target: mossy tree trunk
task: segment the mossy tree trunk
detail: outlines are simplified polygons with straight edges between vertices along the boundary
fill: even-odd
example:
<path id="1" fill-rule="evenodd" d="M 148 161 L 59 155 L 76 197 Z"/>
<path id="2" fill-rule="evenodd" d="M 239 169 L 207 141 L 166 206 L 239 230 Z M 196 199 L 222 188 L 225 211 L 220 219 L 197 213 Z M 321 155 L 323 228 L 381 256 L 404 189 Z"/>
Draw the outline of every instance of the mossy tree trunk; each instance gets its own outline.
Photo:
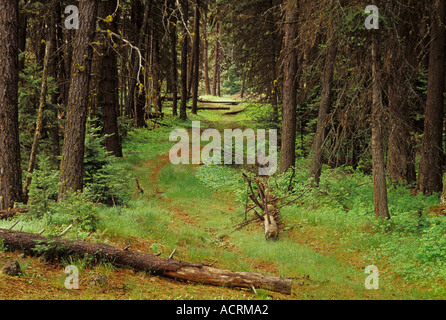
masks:
<path id="1" fill-rule="evenodd" d="M 188 63 L 188 54 L 189 48 L 188 41 L 188 33 L 186 28 L 183 24 L 182 30 L 183 29 L 182 37 L 181 50 L 181 94 L 180 115 L 180 119 L 185 120 L 187 119 L 187 111 L 188 89 L 187 83 L 188 77 L 187 78 Z M 188 0 L 181 0 L 181 9 L 183 17 L 183 23 L 188 24 L 188 12 L 189 8 L 188 4 Z"/>
<path id="2" fill-rule="evenodd" d="M 13 207 L 14 203 L 23 201 L 21 161 L 20 154 L 18 112 L 18 91 L 19 69 L 18 55 L 19 51 L 18 34 L 18 29 L 19 13 L 17 0 L 0 0 L 0 93 L 0 210 L 7 209 Z"/>
<path id="3" fill-rule="evenodd" d="M 197 114 L 198 100 L 199 74 L 200 70 L 199 66 L 200 58 L 200 0 L 195 0 L 195 14 L 193 46 L 194 47 L 193 52 L 193 59 L 194 63 L 193 67 L 192 100 L 192 114 Z"/>
<path id="4" fill-rule="evenodd" d="M 73 49 L 73 56 L 70 86 L 67 109 L 67 114 L 60 172 L 60 178 L 59 199 L 68 191 L 79 191 L 83 189 L 84 149 L 85 145 L 86 121 L 88 110 L 89 87 L 91 75 L 92 43 L 95 35 L 98 4 L 98 0 L 81 0 L 79 3 L 79 19 L 80 23 L 74 39 Z"/>
<path id="5" fill-rule="evenodd" d="M 298 36 L 298 25 L 297 21 L 299 16 L 299 9 L 298 0 L 290 1 L 286 4 L 285 13 L 285 26 L 284 28 L 285 34 L 283 54 L 284 54 L 283 73 L 283 105 L 281 150 L 280 171 L 282 174 L 295 165 L 296 154 L 295 150 L 296 142 L 296 119 L 297 97 L 297 71 L 298 73 L 297 56 L 298 56 L 296 43 Z"/>
<path id="6" fill-rule="evenodd" d="M 423 141 L 419 171 L 419 190 L 426 195 L 442 191 L 443 163 L 443 149 L 442 142 L 443 132 L 444 110 L 445 74 L 445 64 L 446 16 L 446 0 L 436 0 L 432 2 L 431 29 L 431 36 L 428 71 L 427 98 L 426 102 L 424 128 Z"/>
<path id="7" fill-rule="evenodd" d="M 312 147 L 312 158 L 311 160 L 309 177 L 313 180 L 313 186 L 319 186 L 322 167 L 323 153 L 325 142 L 325 135 L 327 123 L 327 119 L 331 105 L 332 95 L 333 77 L 335 66 L 337 50 L 337 43 L 334 34 L 330 34 L 328 41 L 327 52 L 325 64 L 324 78 L 322 86 L 322 93 L 317 122 L 317 128 Z"/>
<path id="8" fill-rule="evenodd" d="M 101 51 L 101 70 L 107 70 L 101 73 L 101 84 L 99 88 L 99 100 L 102 111 L 103 131 L 106 136 L 104 144 L 106 150 L 116 157 L 123 157 L 121 138 L 119 132 L 118 122 L 119 108 L 119 95 L 118 91 L 119 85 L 117 55 L 112 43 L 107 40 L 102 44 Z M 117 0 L 110 0 L 106 2 L 101 2 L 99 15 L 105 19 L 107 16 L 112 15 L 116 8 L 117 4 Z M 118 26 L 117 16 L 109 23 L 105 23 L 103 27 L 115 33 L 117 32 Z"/>
<path id="9" fill-rule="evenodd" d="M 371 122 L 372 130 L 372 156 L 373 168 L 374 204 L 374 208 L 375 216 L 380 219 L 388 219 L 390 218 L 388 206 L 385 165 L 384 154 L 384 136 L 385 114 L 382 99 L 382 90 L 380 85 L 381 73 L 382 75 L 379 51 L 379 43 L 377 39 L 377 35 L 373 35 L 372 54 L 372 118 Z"/>

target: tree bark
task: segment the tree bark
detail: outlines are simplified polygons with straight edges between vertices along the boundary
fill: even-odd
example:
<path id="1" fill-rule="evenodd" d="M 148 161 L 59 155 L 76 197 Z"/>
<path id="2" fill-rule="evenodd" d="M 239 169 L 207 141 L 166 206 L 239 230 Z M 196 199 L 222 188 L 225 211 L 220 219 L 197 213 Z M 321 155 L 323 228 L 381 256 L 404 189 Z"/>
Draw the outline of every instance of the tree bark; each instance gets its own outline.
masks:
<path id="1" fill-rule="evenodd" d="M 244 99 L 245 94 L 246 78 L 246 71 L 243 71 L 242 80 L 240 95 L 240 98 L 243 99 Z"/>
<path id="2" fill-rule="evenodd" d="M 273 121 L 279 125 L 278 93 L 278 89 L 277 82 L 278 84 L 277 73 L 277 57 L 280 53 L 277 48 L 278 46 L 276 45 L 278 36 L 275 29 L 276 25 L 273 23 L 269 23 L 267 29 L 269 34 L 267 38 L 267 44 L 268 42 L 270 60 L 269 65 L 271 79 L 270 80 L 271 91 L 267 94 L 270 96 L 270 101 L 273 111 Z M 274 5 L 273 0 L 269 0 L 269 10 L 273 11 Z"/>
<path id="3" fill-rule="evenodd" d="M 19 53 L 21 53 L 25 52 L 26 48 L 27 29 L 28 21 L 28 16 L 24 9 L 22 12 L 19 12 L 19 40 L 18 38 L 19 46 Z M 19 72 L 20 72 L 24 69 L 25 65 L 25 58 L 23 57 L 19 62 Z M 19 7 L 21 7 L 25 5 L 25 1 L 19 1 Z"/>
<path id="4" fill-rule="evenodd" d="M 207 284 L 231 287 L 240 287 L 249 288 L 256 287 L 291 295 L 292 281 L 284 278 L 255 272 L 239 272 L 214 268 L 198 263 L 193 263 L 163 258 L 153 255 L 116 247 L 105 244 L 76 241 L 60 238 L 47 239 L 39 234 L 34 234 L 0 229 L 0 238 L 10 251 L 19 250 L 30 256 L 38 256 L 43 254 L 35 250 L 37 245 L 47 245 L 50 249 L 46 251 L 47 258 L 58 259 L 71 255 L 89 256 L 94 258 L 96 262 L 105 261 L 119 267 L 130 267 L 137 271 L 144 271 L 171 278 Z"/>
<path id="5" fill-rule="evenodd" d="M 74 40 L 74 51 L 73 62 L 71 72 L 71 81 L 68 101 L 64 140 L 61 165 L 60 170 L 60 179 L 59 198 L 65 194 L 68 190 L 78 191 L 83 189 L 84 148 L 85 144 L 86 119 L 88 111 L 88 104 L 92 51 L 91 43 L 94 39 L 98 4 L 96 0 L 92 1 L 83 0 L 79 1 L 80 27 L 77 31 Z"/>
<path id="6" fill-rule="evenodd" d="M 388 208 L 387 191 L 385 171 L 384 153 L 384 149 L 383 145 L 384 141 L 384 125 L 385 113 L 383 109 L 382 94 L 380 84 L 381 65 L 380 63 L 378 51 L 378 41 L 376 35 L 373 35 L 372 54 L 372 124 L 372 151 L 373 173 L 374 197 L 374 208 L 375 216 L 378 218 L 390 219 Z"/>
<path id="7" fill-rule="evenodd" d="M 220 64 L 220 51 L 219 30 L 219 26 L 217 22 L 216 31 L 216 37 L 215 52 L 214 73 L 213 82 L 212 95 L 217 96 L 219 95 L 219 90 L 218 88 L 219 84 Z"/>
<path id="8" fill-rule="evenodd" d="M 296 41 L 298 37 L 298 0 L 290 1 L 286 4 L 285 12 L 286 20 L 285 24 L 284 57 L 283 94 L 283 106 L 281 148 L 280 170 L 281 174 L 285 172 L 295 165 L 296 155 L 295 156 L 296 132 L 296 119 L 297 97 L 297 74 L 298 70 L 297 61 L 297 50 Z"/>
<path id="9" fill-rule="evenodd" d="M 18 4 L 17 0 L 0 0 L 0 68 L 1 72 L 0 81 L 0 210 L 5 210 L 13 207 L 15 202 L 23 202 L 22 177 L 19 137 L 18 108 L 18 88 L 19 72 L 18 55 L 19 51 L 18 34 Z"/>
<path id="10" fill-rule="evenodd" d="M 140 72 L 141 68 L 140 61 L 138 53 L 135 53 L 135 59 L 132 65 L 131 77 L 129 82 L 128 95 L 126 104 L 127 114 L 134 113 L 135 125 L 138 128 L 144 127 L 146 125 L 145 123 L 144 116 L 145 112 L 144 108 L 145 104 L 138 99 L 136 90 L 136 86 L 139 81 Z M 144 11 L 143 21 L 138 32 L 136 43 L 136 47 L 141 50 L 141 47 L 144 41 L 144 36 L 146 32 L 151 11 L 152 7 L 152 1 L 150 0 L 145 4 Z M 140 50 L 141 55 L 144 54 Z"/>
<path id="11" fill-rule="evenodd" d="M 119 83 L 117 59 L 117 55 L 110 42 L 109 44 L 107 39 L 101 48 L 101 55 L 100 53 L 102 70 L 108 70 L 105 72 L 101 72 L 101 85 L 99 89 L 99 95 L 98 99 L 102 108 L 103 132 L 106 137 L 104 143 L 106 150 L 116 157 L 123 157 L 121 139 L 120 137 L 118 124 L 119 106 L 119 98 L 118 91 Z M 117 4 L 117 0 L 109 0 L 109 1 L 101 3 L 102 9 L 101 16 L 106 17 L 115 11 Z M 118 27 L 117 17 L 114 17 L 113 21 L 107 24 L 107 28 L 116 34 Z"/>
<path id="12" fill-rule="evenodd" d="M 48 28 L 48 40 L 50 43 L 50 48 L 48 66 L 48 76 L 56 80 L 59 90 L 51 95 L 50 99 L 52 115 L 50 119 L 46 124 L 51 135 L 53 155 L 53 161 L 57 162 L 61 152 L 60 141 L 60 135 L 57 114 L 58 116 L 58 109 L 59 97 L 61 96 L 62 86 L 62 78 L 57 71 L 58 59 L 58 43 L 57 26 L 60 21 L 60 16 L 61 9 L 59 1 L 53 0 L 52 5 L 54 9 L 51 14 L 50 21 Z"/>
<path id="13" fill-rule="evenodd" d="M 189 49 L 188 48 L 188 34 L 186 29 L 188 21 L 188 12 L 189 8 L 188 4 L 188 0 L 181 0 L 181 9 L 183 16 L 183 24 L 187 24 L 183 26 L 182 42 L 181 55 L 181 94 L 180 117 L 181 120 L 187 120 L 187 110 L 188 90 L 187 86 L 188 54 Z"/>
<path id="14" fill-rule="evenodd" d="M 407 88 L 400 83 L 404 79 L 403 66 L 399 65 L 399 61 L 404 61 L 400 46 L 396 46 L 398 51 L 395 55 L 389 48 L 388 57 L 388 74 L 390 78 L 387 92 L 390 115 L 390 121 L 388 147 L 388 154 L 387 167 L 389 179 L 394 182 L 402 182 L 406 184 L 410 184 L 416 181 L 415 162 L 415 151 L 413 145 L 413 141 L 411 132 L 413 127 L 409 114 L 407 98 L 409 94 Z"/>
<path id="15" fill-rule="evenodd" d="M 206 16 L 204 20 L 203 32 L 203 36 L 204 40 L 203 45 L 204 59 L 203 57 L 204 63 L 204 73 L 205 91 L 206 95 L 210 95 L 211 93 L 210 81 L 209 74 L 209 42 L 207 36 L 207 21 Z"/>
<path id="16" fill-rule="evenodd" d="M 51 52 L 53 52 L 52 46 L 53 44 L 49 39 L 46 43 L 43 72 L 42 73 L 42 81 L 40 99 L 38 111 L 37 115 L 36 126 L 33 143 L 31 149 L 28 166 L 27 174 L 25 182 L 23 194 L 24 196 L 24 203 L 28 203 L 28 198 L 29 188 L 31 184 L 35 163 L 37 155 L 39 142 L 42 131 L 44 118 L 44 110 L 46 106 L 46 99 L 48 88 L 47 77 L 48 79 L 48 68 L 50 57 Z"/>
<path id="17" fill-rule="evenodd" d="M 265 238 L 268 240 L 277 240 L 279 235 L 279 231 L 278 226 L 276 220 L 276 210 L 275 206 L 271 204 L 267 204 L 264 208 L 263 213 L 265 232 Z"/>
<path id="18" fill-rule="evenodd" d="M 24 213 L 29 211 L 29 209 L 16 207 L 16 208 L 5 210 L 0 210 L 0 220 L 4 220 L 9 219 L 15 216 L 20 213 Z"/>
<path id="19" fill-rule="evenodd" d="M 442 191 L 442 178 L 443 174 L 442 165 L 443 149 L 442 145 L 444 110 L 445 72 L 445 50 L 446 30 L 445 26 L 446 20 L 446 0 L 435 0 L 432 6 L 431 33 L 428 74 L 427 97 L 425 115 L 423 142 L 421 153 L 421 158 L 419 170 L 419 190 L 426 195 Z"/>
<path id="20" fill-rule="evenodd" d="M 63 88 L 61 89 L 61 93 L 63 97 L 62 102 L 65 107 L 68 105 L 68 102 L 70 87 L 71 71 L 73 55 L 73 44 L 72 46 L 73 38 L 73 30 L 69 30 L 66 28 L 59 28 L 62 30 L 63 40 L 63 57 L 62 57 L 64 65 L 63 70 L 63 80 L 64 78 Z"/>
<path id="21" fill-rule="evenodd" d="M 193 43 L 194 48 L 193 53 L 194 66 L 193 75 L 192 101 L 192 111 L 191 109 L 192 114 L 197 114 L 198 98 L 199 76 L 200 67 L 199 69 L 200 55 L 200 0 L 195 0 L 194 34 Z"/>
<path id="22" fill-rule="evenodd" d="M 160 59 L 160 55 L 159 40 L 154 35 L 153 38 L 152 52 L 153 62 L 153 95 L 154 99 L 152 100 L 155 108 L 155 112 L 157 116 L 160 116 L 162 112 L 161 89 L 161 85 L 162 79 L 161 80 Z"/>
<path id="23" fill-rule="evenodd" d="M 178 114 L 178 67 L 177 58 L 178 60 L 177 45 L 178 40 L 177 31 L 177 25 L 178 21 L 175 15 L 172 18 L 172 24 L 169 29 L 170 35 L 171 60 L 171 66 L 172 88 L 172 94 L 173 98 L 172 107 L 172 113 L 175 118 Z"/>
<path id="24" fill-rule="evenodd" d="M 332 84 L 337 52 L 337 44 L 334 35 L 331 35 L 327 49 L 327 54 L 325 64 L 324 78 L 322 86 L 322 91 L 317 122 L 317 128 L 312 147 L 312 157 L 310 167 L 309 178 L 313 180 L 312 182 L 313 186 L 319 186 L 322 166 L 324 143 L 325 145 L 325 134 L 327 122 L 327 118 L 331 106 L 332 94 Z"/>

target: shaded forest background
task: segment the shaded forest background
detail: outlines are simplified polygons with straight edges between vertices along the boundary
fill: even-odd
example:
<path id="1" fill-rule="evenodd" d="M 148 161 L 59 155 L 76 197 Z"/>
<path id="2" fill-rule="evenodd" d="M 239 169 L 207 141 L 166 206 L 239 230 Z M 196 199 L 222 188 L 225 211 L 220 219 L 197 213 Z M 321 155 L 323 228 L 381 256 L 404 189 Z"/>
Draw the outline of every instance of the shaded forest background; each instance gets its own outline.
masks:
<path id="1" fill-rule="evenodd" d="M 445 113 L 445 88 L 446 0 L 421 1 L 283 0 L 86 0 L 74 1 L 0 0 L 0 226 L 9 235 L 8 228 L 52 236 L 63 234 L 72 239 L 112 243 L 115 247 L 159 254 L 168 252 L 188 261 L 212 262 L 218 256 L 218 264 L 229 270 L 257 270 L 299 280 L 292 293 L 304 298 L 375 297 L 383 298 L 432 296 L 444 298 L 446 275 L 446 187 L 444 180 L 446 140 Z M 177 127 L 191 129 L 191 121 L 202 121 L 203 128 L 277 129 L 279 134 L 279 167 L 276 175 L 266 178 L 259 177 L 247 166 L 216 166 L 205 163 L 195 166 L 174 166 L 168 161 L 169 133 Z M 267 241 L 254 223 L 269 215 L 267 198 L 265 215 L 248 206 L 249 195 L 261 194 L 259 180 L 277 201 L 278 241 Z M 171 297 L 175 294 L 134 274 L 137 297 Z M 364 267 L 373 262 L 383 273 L 384 290 L 364 291 Z M 364 9 L 371 4 L 379 8 L 379 29 L 367 29 L 363 23 L 371 16 Z M 27 284 L 34 269 L 25 269 L 20 287 L 34 297 L 47 292 Z M 0 278 L 5 294 L 22 295 L 10 278 Z M 219 112 L 223 100 L 237 105 L 227 114 Z M 215 297 L 214 289 L 199 287 L 200 297 Z M 0 240 L 0 262 L 6 259 L 7 244 Z M 37 253 L 51 254 L 53 247 L 37 246 Z M 36 261 L 26 259 L 25 265 L 36 267 Z M 61 284 L 60 296 L 70 296 Z M 189 285 L 174 287 L 188 293 Z M 87 257 L 74 262 L 89 265 Z M 78 30 L 73 18 L 78 9 Z M 113 288 L 104 294 L 119 295 Z M 246 182 L 254 184 L 254 191 L 247 188 Z M 44 287 L 55 285 L 42 282 Z"/>
<path id="2" fill-rule="evenodd" d="M 280 173 L 284 173 L 294 167 L 297 157 L 311 157 L 309 177 L 317 188 L 323 163 L 333 168 L 347 166 L 373 176 L 376 217 L 390 218 L 386 190 L 389 184 L 402 184 L 425 195 L 441 194 L 443 190 L 445 136 L 444 131 L 445 43 L 445 1 L 372 1 L 380 10 L 379 30 L 367 30 L 364 26 L 366 1 L 267 1 L 143 0 L 121 1 L 24 1 L 2 0 L 0 18 L 0 67 L 2 71 L 0 102 L 0 169 L 0 210 L 27 202 L 36 160 L 46 158 L 50 166 L 59 171 L 57 193 L 59 199 L 70 191 L 82 191 L 88 182 L 100 189 L 105 177 L 99 175 L 109 156 L 122 157 L 122 139 L 132 127 L 141 128 L 158 119 L 173 116 L 185 120 L 189 113 L 197 114 L 199 95 L 233 95 L 263 103 L 257 112 L 265 128 L 279 128 L 281 133 Z M 66 28 L 66 21 L 70 13 L 64 11 L 69 4 L 79 8 L 79 30 Z M 106 153 L 94 154 L 99 148 L 89 147 L 88 143 L 104 145 Z M 96 137 L 89 142 L 88 135 Z"/>

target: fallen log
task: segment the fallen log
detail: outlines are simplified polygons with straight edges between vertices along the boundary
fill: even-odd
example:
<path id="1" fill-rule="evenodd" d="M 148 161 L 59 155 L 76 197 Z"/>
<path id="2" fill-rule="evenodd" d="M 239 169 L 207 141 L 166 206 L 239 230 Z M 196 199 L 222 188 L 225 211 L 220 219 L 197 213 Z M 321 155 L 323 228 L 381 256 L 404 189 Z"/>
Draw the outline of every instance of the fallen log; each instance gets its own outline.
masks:
<path id="1" fill-rule="evenodd" d="M 0 220 L 8 219 L 11 218 L 20 213 L 25 213 L 29 211 L 29 209 L 25 208 L 14 208 L 12 209 L 4 210 L 0 210 Z"/>
<path id="2" fill-rule="evenodd" d="M 197 110 L 231 110 L 231 108 L 229 107 L 197 107 Z M 188 106 L 187 109 L 191 109 L 193 108 Z"/>
<path id="3" fill-rule="evenodd" d="M 203 100 L 199 99 L 198 102 L 202 103 L 211 104 L 213 103 L 218 104 L 223 104 L 234 105 L 232 106 L 238 105 L 243 103 L 245 102 L 239 101 L 221 101 L 215 100 L 217 101 Z"/>
<path id="4" fill-rule="evenodd" d="M 71 255 L 88 256 L 93 257 L 94 261 L 103 261 L 108 262 L 118 267 L 129 267 L 137 271 L 145 271 L 157 275 L 199 283 L 231 287 L 254 288 L 261 288 L 285 294 L 291 294 L 292 280 L 256 272 L 241 272 L 218 269 L 199 263 L 195 263 L 163 258 L 155 255 L 128 250 L 128 247 L 120 248 L 105 244 L 59 238 L 48 238 L 41 235 L 5 229 L 0 229 L 0 238 L 7 249 L 13 251 L 22 251 L 27 255 L 49 257 L 53 260 Z"/>
<path id="5" fill-rule="evenodd" d="M 216 101 L 210 100 L 199 99 L 197 100 L 199 103 L 214 104 L 220 104 L 237 105 L 244 103 L 243 101 L 222 101 L 214 100 Z M 173 97 L 169 96 L 165 96 L 160 99 L 163 101 L 173 101 Z M 177 100 L 181 100 L 181 97 L 179 96 L 178 95 Z M 191 96 L 188 96 L 188 100 L 192 98 Z"/>
<path id="6" fill-rule="evenodd" d="M 224 113 L 226 115 L 235 115 L 241 113 L 245 111 L 245 109 L 239 109 L 241 110 L 237 110 Z"/>

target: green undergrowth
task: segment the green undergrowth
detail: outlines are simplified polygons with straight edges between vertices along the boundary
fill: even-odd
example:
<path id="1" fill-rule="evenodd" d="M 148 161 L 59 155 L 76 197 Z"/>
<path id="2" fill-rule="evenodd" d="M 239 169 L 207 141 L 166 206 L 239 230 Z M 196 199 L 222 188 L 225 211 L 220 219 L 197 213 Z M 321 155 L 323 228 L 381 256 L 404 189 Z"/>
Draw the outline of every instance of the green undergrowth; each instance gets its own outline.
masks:
<path id="1" fill-rule="evenodd" d="M 389 209 L 391 216 L 390 221 L 380 221 L 375 218 L 373 207 L 373 186 L 371 177 L 349 167 L 333 169 L 326 167 L 323 171 L 319 188 L 312 189 L 304 193 L 308 186 L 308 159 L 299 159 L 294 170 L 284 175 L 270 178 L 270 188 L 280 196 L 284 196 L 291 180 L 292 191 L 283 203 L 300 195 L 298 201 L 282 208 L 281 214 L 285 227 L 284 238 L 296 232 L 303 233 L 307 232 L 342 251 L 357 257 L 371 265 L 381 266 L 385 268 L 391 265 L 392 277 L 400 277 L 408 283 L 419 284 L 431 289 L 434 296 L 445 298 L 444 285 L 446 281 L 446 216 L 432 214 L 432 209 L 439 205 L 438 195 L 424 196 L 420 194 L 414 195 L 408 187 L 401 185 L 388 186 Z M 241 194 L 245 191 L 243 185 L 235 183 L 234 174 L 231 169 L 218 166 L 206 166 L 199 169 L 199 177 L 208 185 L 215 189 L 224 188 L 232 188 Z M 288 259 L 278 259 L 286 267 Z M 287 252 L 286 248 L 282 248 L 278 252 Z M 281 246 L 288 240 L 282 239 Z"/>
<path id="2" fill-rule="evenodd" d="M 265 241 L 262 223 L 253 223 L 235 232 L 234 226 L 244 221 L 247 186 L 241 173 L 251 174 L 243 167 L 208 164 L 192 165 L 174 165 L 164 159 L 175 142 L 169 141 L 169 133 L 176 128 L 192 129 L 192 121 L 202 121 L 202 128 L 221 128 L 225 124 L 212 122 L 217 118 L 226 119 L 227 115 L 201 111 L 196 115 L 189 115 L 187 122 L 168 117 L 155 123 L 149 123 L 148 128 L 128 130 L 123 143 L 124 158 L 97 163 L 94 159 L 103 158 L 100 140 L 93 134 L 89 143 L 91 148 L 86 159 L 91 184 L 83 193 L 69 194 L 64 201 L 56 202 L 58 172 L 42 158 L 39 162 L 35 176 L 30 213 L 17 218 L 23 231 L 36 232 L 46 229 L 45 234 L 58 234 L 70 224 L 74 226 L 65 237 L 105 242 L 121 246 L 130 245 L 140 250 L 166 257 L 176 248 L 175 258 L 185 261 L 211 263 L 216 262 L 216 267 L 231 270 L 264 272 L 294 279 L 293 296 L 305 299 L 396 299 L 445 298 L 446 217 L 432 215 L 432 208 L 439 204 L 438 196 L 413 195 L 406 186 L 396 185 L 388 188 L 391 221 L 378 221 L 373 214 L 373 186 L 371 177 L 349 167 L 333 169 L 324 167 L 319 188 L 309 189 L 308 172 L 309 160 L 304 158 L 298 160 L 294 169 L 283 175 L 277 174 L 269 179 L 269 189 L 276 197 L 285 197 L 281 203 L 296 199 L 280 211 L 282 224 L 279 241 Z M 375 264 L 380 270 L 380 290 L 364 290 L 364 267 Z M 232 128 L 243 122 L 248 124 L 250 119 L 243 114 L 233 116 Z M 259 290 L 259 300 L 272 298 L 267 291 Z M 0 221 L 0 228 L 8 228 L 12 221 Z M 136 177 L 145 193 L 137 193 Z M 408 289 L 399 288 L 401 281 L 412 286 Z M 199 287 L 194 287 L 193 296 L 199 297 Z M 115 184 L 115 188 L 103 188 L 110 184 Z M 429 293 L 421 287 L 430 289 Z"/>

